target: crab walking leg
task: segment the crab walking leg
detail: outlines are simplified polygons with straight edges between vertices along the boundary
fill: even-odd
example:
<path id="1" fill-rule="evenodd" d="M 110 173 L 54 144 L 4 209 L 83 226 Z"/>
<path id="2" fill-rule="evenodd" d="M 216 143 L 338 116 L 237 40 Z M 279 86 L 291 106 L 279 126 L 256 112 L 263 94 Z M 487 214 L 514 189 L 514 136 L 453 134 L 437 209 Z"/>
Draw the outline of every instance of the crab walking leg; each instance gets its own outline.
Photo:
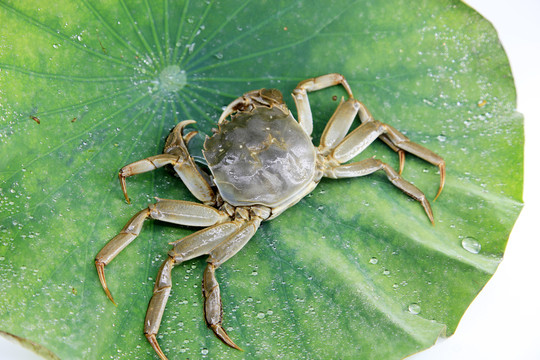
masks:
<path id="1" fill-rule="evenodd" d="M 402 178 L 394 169 L 385 163 L 375 158 L 371 158 L 365 160 L 348 164 L 328 168 L 324 176 L 336 179 L 341 178 L 359 177 L 371 174 L 379 170 L 383 170 L 386 174 L 387 178 L 392 182 L 392 184 L 414 199 L 420 202 L 432 224 L 434 224 L 434 220 L 432 210 L 429 202 L 423 192 L 415 186 Z"/>
<path id="2" fill-rule="evenodd" d="M 222 326 L 223 316 L 222 304 L 219 285 L 215 276 L 215 270 L 222 264 L 237 253 L 251 238 L 255 233 L 260 225 L 262 218 L 256 217 L 250 221 L 243 227 L 225 241 L 220 244 L 211 251 L 207 260 L 208 263 L 203 276 L 203 294 L 205 299 L 204 308 L 204 315 L 207 326 L 211 328 L 217 337 L 230 347 L 241 350 L 230 338 Z"/>
<path id="3" fill-rule="evenodd" d="M 119 178 L 124 196 L 127 202 L 131 203 L 127 194 L 126 177 L 154 170 L 167 165 L 173 165 L 174 169 L 186 186 L 195 197 L 203 203 L 210 204 L 214 203 L 214 193 L 210 186 L 193 163 L 189 156 L 181 156 L 170 154 L 162 154 L 150 157 L 124 166 L 119 173 Z"/>
<path id="4" fill-rule="evenodd" d="M 211 328 L 217 337 L 230 347 L 240 350 L 243 350 L 236 345 L 228 335 L 222 325 L 223 317 L 222 304 L 219 285 L 215 276 L 215 265 L 208 263 L 203 276 L 203 295 L 205 299 L 204 304 L 204 316 L 207 326 Z"/>
<path id="5" fill-rule="evenodd" d="M 297 108 L 298 118 L 299 123 L 307 134 L 311 135 L 313 128 L 312 114 L 307 93 L 308 92 L 315 91 L 341 84 L 347 92 L 351 99 L 353 96 L 350 87 L 343 75 L 335 73 L 332 73 L 309 79 L 300 82 L 294 90 L 292 95 Z"/>
<path id="6" fill-rule="evenodd" d="M 188 120 L 178 124 L 168 137 L 165 149 L 166 153 L 150 157 L 134 162 L 123 167 L 119 172 L 119 178 L 124 196 L 127 202 L 131 203 L 127 194 L 126 181 L 127 177 L 155 170 L 166 165 L 173 165 L 174 169 L 189 190 L 197 199 L 208 205 L 215 203 L 215 197 L 210 185 L 201 172 L 195 164 L 189 153 L 182 134 L 183 128 L 188 125 L 194 123 L 194 121 Z M 193 131 L 185 136 L 189 141 L 193 136 Z"/>
<path id="7" fill-rule="evenodd" d="M 371 120 L 361 124 L 361 125 L 346 136 L 334 149 L 329 155 L 339 163 L 345 163 L 363 151 L 378 137 L 383 134 L 387 136 L 397 148 L 407 151 L 428 162 L 439 167 L 440 173 L 440 185 L 435 199 L 439 196 L 444 186 L 445 176 L 445 163 L 442 158 L 430 150 L 418 144 L 412 142 L 404 135 L 389 125 L 380 122 L 376 120 Z M 401 157 L 400 159 L 400 169 L 401 167 Z"/>
<path id="8" fill-rule="evenodd" d="M 240 228 L 241 224 L 238 220 L 217 225 L 201 230 L 190 235 L 175 242 L 173 249 L 169 252 L 168 257 L 164 262 L 159 271 L 156 280 L 152 297 L 149 303 L 145 319 L 144 328 L 144 333 L 153 348 L 161 359 L 167 359 L 160 347 L 156 339 L 166 305 L 172 286 L 172 280 L 171 271 L 174 266 L 186 261 L 207 253 L 214 247 L 226 239 Z"/>
<path id="9" fill-rule="evenodd" d="M 223 223 L 197 232 L 174 243 L 174 246 L 159 271 L 154 289 L 153 295 L 149 303 L 144 326 L 145 336 L 161 359 L 167 359 L 156 340 L 160 325 L 172 284 L 171 272 L 173 267 L 183 262 L 201 255 L 215 253 L 226 260 L 242 248 L 255 232 L 260 223 L 260 219 L 248 222 L 235 221 Z M 239 349 L 229 337 L 221 326 L 221 313 L 217 317 L 214 301 L 219 300 L 219 309 L 221 309 L 221 303 L 218 284 L 212 273 L 216 266 L 211 263 L 211 271 L 207 265 L 203 279 L 203 293 L 205 297 L 205 320 L 220 339 L 233 348 Z M 224 251 L 228 256 L 223 256 Z M 211 300 L 207 301 L 210 295 Z"/>
<path id="10" fill-rule="evenodd" d="M 374 120 L 371 114 L 365 105 L 359 101 L 351 97 L 345 102 L 342 100 L 326 126 L 321 137 L 321 140 L 319 150 L 324 156 L 339 143 L 344 139 L 348 132 L 357 113 L 358 113 L 361 123 L 369 122 Z M 401 174 L 404 165 L 405 155 L 405 151 L 399 148 L 389 139 L 387 135 L 383 133 L 378 137 L 384 142 L 394 151 L 398 153 L 400 166 L 399 173 Z"/>
<path id="11" fill-rule="evenodd" d="M 125 178 L 131 176 L 155 170 L 166 165 L 172 164 L 174 165 L 182 160 L 177 156 L 169 154 L 159 154 L 161 155 L 152 156 L 132 163 L 125 166 L 120 170 L 118 175 L 121 186 L 123 192 L 127 202 L 130 203 L 129 198 L 127 195 L 126 182 Z"/>
<path id="12" fill-rule="evenodd" d="M 350 98 L 346 101 L 341 101 L 336 110 L 328 122 L 322 134 L 319 149 L 324 154 L 328 152 L 339 144 L 344 139 L 348 132 L 356 115 L 358 114 L 362 122 L 370 121 L 373 120 L 372 116 L 367 108 L 359 101 L 353 98 Z"/>
<path id="13" fill-rule="evenodd" d="M 111 239 L 96 256 L 95 263 L 100 281 L 109 299 L 114 303 L 113 298 L 107 286 L 104 273 L 104 267 L 108 264 L 126 247 L 139 235 L 145 219 L 150 218 L 176 224 L 201 227 L 214 225 L 229 220 L 229 216 L 223 212 L 212 207 L 196 203 L 178 200 L 157 199 L 156 203 L 141 211 L 131 218 L 118 235 Z"/>
<path id="14" fill-rule="evenodd" d="M 168 298 L 169 297 L 172 285 L 172 280 L 171 271 L 175 264 L 174 259 L 169 256 L 162 265 L 159 270 L 155 284 L 152 297 L 148 306 L 144 324 L 144 334 L 154 350 L 162 360 L 167 360 L 167 358 L 160 347 L 156 338 Z"/>
<path id="15" fill-rule="evenodd" d="M 384 124 L 377 121 L 369 121 L 362 124 L 346 136 L 333 150 L 330 154 L 330 157 L 340 163 L 344 163 L 350 160 L 363 151 L 381 135 L 386 131 Z"/>
<path id="16" fill-rule="evenodd" d="M 416 143 L 412 142 L 404 135 L 390 125 L 385 124 L 386 128 L 386 132 L 385 134 L 392 143 L 398 148 L 414 155 L 419 158 L 424 160 L 438 167 L 440 172 L 440 184 L 439 189 L 434 199 L 435 201 L 441 193 L 445 182 L 445 163 L 444 159 L 432 151 Z M 401 158 L 400 160 L 400 170 L 402 169 Z"/>

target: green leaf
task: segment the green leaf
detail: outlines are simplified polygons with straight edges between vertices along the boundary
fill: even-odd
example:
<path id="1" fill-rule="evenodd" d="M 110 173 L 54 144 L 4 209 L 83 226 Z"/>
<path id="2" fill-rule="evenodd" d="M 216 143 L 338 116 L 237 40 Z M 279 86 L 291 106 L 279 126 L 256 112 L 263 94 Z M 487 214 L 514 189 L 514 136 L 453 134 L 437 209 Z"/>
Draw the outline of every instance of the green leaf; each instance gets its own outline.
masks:
<path id="1" fill-rule="evenodd" d="M 503 255 L 507 237 L 522 206 L 523 118 L 515 111 L 515 91 L 508 61 L 492 27 L 470 8 L 458 1 L 313 1 L 121 1 L 61 0 L 40 8 L 32 1 L 0 1 L 0 235 L 0 329 L 43 346 L 62 359 L 156 358 L 142 333 L 144 316 L 158 269 L 173 241 L 191 233 L 193 229 L 147 221 L 140 236 L 107 267 L 107 279 L 119 307 L 108 302 L 96 275 L 93 258 L 136 212 L 158 197 L 194 200 L 179 180 L 163 169 L 127 179 L 132 205 L 125 204 L 116 173 L 125 164 L 160 153 L 169 130 L 182 119 L 196 119 L 199 132 L 209 134 L 225 105 L 246 91 L 273 86 L 288 94 L 302 79 L 333 72 L 345 74 L 356 97 L 365 103 L 375 117 L 406 133 L 408 137 L 446 158 L 448 179 L 442 195 L 433 205 L 436 226 L 431 225 L 420 206 L 390 184 L 383 174 L 348 180 L 323 180 L 315 191 L 278 218 L 264 224 L 247 246 L 218 270 L 223 297 L 225 329 L 245 352 L 234 351 L 221 343 L 203 323 L 200 285 L 205 259 L 190 260 L 173 270 L 174 284 L 158 340 L 170 358 L 327 358 L 398 359 L 431 346 L 440 334 L 452 335 L 464 311 L 494 272 Z M 435 167 L 408 155 L 403 176 L 434 198 L 440 177 Z M 344 91 L 338 87 L 310 94 L 315 121 L 315 144 Z M 358 158 L 377 157 L 397 168 L 397 155 L 379 140 Z M 295 114 L 294 103 L 285 95 L 287 103 Z"/>

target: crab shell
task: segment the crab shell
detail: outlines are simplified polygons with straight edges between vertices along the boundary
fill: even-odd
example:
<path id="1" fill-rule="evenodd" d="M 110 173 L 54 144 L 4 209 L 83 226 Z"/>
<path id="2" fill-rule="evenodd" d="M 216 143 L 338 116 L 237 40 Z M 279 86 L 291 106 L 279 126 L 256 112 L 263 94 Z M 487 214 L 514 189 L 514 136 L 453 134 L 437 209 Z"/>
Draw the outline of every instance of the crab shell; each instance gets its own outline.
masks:
<path id="1" fill-rule="evenodd" d="M 275 209 L 289 206 L 297 202 L 311 189 L 316 177 L 316 152 L 310 138 L 285 106 L 257 106 L 248 111 L 239 111 L 230 121 L 222 123 L 216 133 L 205 140 L 203 153 L 223 200 L 235 206 L 263 205 Z"/>

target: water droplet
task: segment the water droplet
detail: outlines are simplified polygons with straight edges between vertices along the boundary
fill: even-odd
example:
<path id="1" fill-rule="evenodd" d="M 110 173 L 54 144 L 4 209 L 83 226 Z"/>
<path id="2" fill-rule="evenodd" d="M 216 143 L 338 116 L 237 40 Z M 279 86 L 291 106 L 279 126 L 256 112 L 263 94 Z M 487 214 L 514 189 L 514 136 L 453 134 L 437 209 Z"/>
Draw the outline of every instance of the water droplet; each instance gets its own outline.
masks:
<path id="1" fill-rule="evenodd" d="M 416 315 L 418 315 L 421 311 L 421 307 L 417 303 L 413 303 L 409 305 L 408 310 L 411 314 Z"/>
<path id="2" fill-rule="evenodd" d="M 475 238 L 471 237 L 465 237 L 462 241 L 462 247 L 466 250 L 470 252 L 470 253 L 477 254 L 479 253 L 481 249 L 481 245 L 480 244 Z"/>
<path id="3" fill-rule="evenodd" d="M 204 348 L 202 349 L 201 350 L 201 354 L 203 355 L 207 355 L 209 351 L 208 349 Z"/>
<path id="4" fill-rule="evenodd" d="M 265 314 L 263 312 L 259 312 L 257 315 L 257 318 L 261 319 L 265 318 Z"/>
<path id="5" fill-rule="evenodd" d="M 217 53 L 213 56 L 219 60 L 223 59 L 223 54 L 220 52 Z"/>
<path id="6" fill-rule="evenodd" d="M 376 264 L 378 263 L 378 259 L 376 257 L 372 257 L 369 261 L 370 264 Z"/>
<path id="7" fill-rule="evenodd" d="M 390 275 L 390 271 L 387 269 L 386 268 L 383 272 L 383 275 Z"/>
<path id="8" fill-rule="evenodd" d="M 446 141 L 447 137 L 446 136 L 441 134 L 442 135 L 437 136 L 437 139 L 441 142 L 442 142 Z"/>

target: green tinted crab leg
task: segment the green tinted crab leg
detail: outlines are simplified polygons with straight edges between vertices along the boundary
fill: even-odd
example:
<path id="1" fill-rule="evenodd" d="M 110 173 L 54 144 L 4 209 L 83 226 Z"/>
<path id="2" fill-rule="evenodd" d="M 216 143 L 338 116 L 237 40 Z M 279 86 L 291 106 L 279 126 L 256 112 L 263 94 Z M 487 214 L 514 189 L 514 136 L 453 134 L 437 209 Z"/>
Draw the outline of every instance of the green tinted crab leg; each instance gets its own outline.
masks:
<path id="1" fill-rule="evenodd" d="M 311 135 L 313 128 L 312 114 L 307 93 L 308 92 L 320 90 L 326 88 L 340 84 L 345 88 L 350 98 L 353 97 L 350 87 L 342 74 L 333 73 L 301 81 L 294 90 L 292 95 L 297 108 L 298 118 L 299 123 L 307 134 Z"/>
<path id="2" fill-rule="evenodd" d="M 240 349 L 229 337 L 222 326 L 221 301 L 218 285 L 214 275 L 215 268 L 239 251 L 253 235 L 259 226 L 261 219 L 257 218 L 248 222 L 235 221 L 223 223 L 197 232 L 174 243 L 174 247 L 169 253 L 169 257 L 163 264 L 159 271 L 151 300 L 150 300 L 145 320 L 144 329 L 145 336 L 161 359 L 167 359 L 160 347 L 156 338 L 172 284 L 172 278 L 171 274 L 172 268 L 180 263 L 204 254 L 210 254 L 207 267 L 203 277 L 203 292 L 205 299 L 204 310 L 206 323 L 224 343 L 236 349 Z"/>
<path id="3" fill-rule="evenodd" d="M 104 273 L 104 267 L 108 264 L 126 247 L 139 235 L 145 219 L 151 218 L 163 221 L 182 225 L 203 227 L 221 223 L 229 219 L 228 215 L 212 207 L 200 204 L 185 201 L 175 200 L 158 199 L 156 203 L 141 211 L 131 218 L 118 235 L 111 239 L 96 256 L 95 263 L 100 281 L 109 299 L 114 303 L 113 298 L 107 286 Z"/>
<path id="4" fill-rule="evenodd" d="M 202 202 L 208 205 L 212 205 L 215 201 L 215 195 L 210 185 L 201 172 L 195 164 L 189 153 L 182 134 L 183 128 L 188 125 L 194 123 L 194 121 L 189 120 L 181 122 L 177 125 L 167 140 L 165 148 L 166 153 L 146 158 L 124 166 L 119 172 L 119 178 L 126 201 L 130 202 L 127 194 L 126 183 L 126 177 L 151 171 L 166 165 L 173 165 L 174 169 L 186 186 L 195 197 Z M 187 140 L 192 138 L 193 132 L 185 136 Z"/>
<path id="5" fill-rule="evenodd" d="M 418 144 L 412 142 L 404 135 L 389 125 L 380 122 L 376 120 L 368 120 L 362 124 L 346 136 L 331 152 L 330 157 L 341 163 L 347 162 L 367 148 L 373 141 L 381 135 L 386 135 L 392 142 L 398 148 L 411 153 L 424 160 L 439 167 L 440 173 L 440 184 L 435 200 L 440 194 L 444 185 L 445 177 L 445 163 L 442 158 L 430 150 Z"/>
<path id="6" fill-rule="evenodd" d="M 379 160 L 374 158 L 365 159 L 365 160 L 348 164 L 333 167 L 333 166 L 328 167 L 325 172 L 325 176 L 336 179 L 341 178 L 359 177 L 371 174 L 379 170 L 383 170 L 386 174 L 387 178 L 392 182 L 392 184 L 414 199 L 420 202 L 433 225 L 434 221 L 432 210 L 428 200 L 422 191 L 412 184 L 403 179 L 393 168 Z"/>

